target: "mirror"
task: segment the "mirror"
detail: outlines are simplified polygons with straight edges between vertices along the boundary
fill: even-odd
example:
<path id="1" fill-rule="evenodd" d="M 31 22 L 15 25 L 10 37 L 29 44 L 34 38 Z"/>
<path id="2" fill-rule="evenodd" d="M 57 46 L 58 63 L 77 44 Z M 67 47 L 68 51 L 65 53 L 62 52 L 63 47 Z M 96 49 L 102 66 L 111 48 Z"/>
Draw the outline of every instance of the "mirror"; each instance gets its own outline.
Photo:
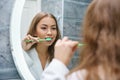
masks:
<path id="1" fill-rule="evenodd" d="M 29 70 L 28 66 L 27 66 L 23 53 L 22 55 L 23 51 L 21 45 L 21 36 L 20 38 L 21 34 L 21 31 L 20 33 L 21 25 L 20 27 L 21 23 L 21 19 L 23 8 L 25 1 L 26 0 L 16 0 L 14 4 L 14 6 L 11 18 L 11 22 L 10 27 L 11 25 L 10 30 L 10 35 L 11 49 L 14 62 L 17 69 L 22 79 L 23 80 L 36 80 Z"/>
<path id="2" fill-rule="evenodd" d="M 68 36 L 69 38 L 73 40 L 78 40 L 78 41 L 83 37 L 78 33 L 81 32 L 81 28 L 80 26 L 82 22 L 82 21 L 86 8 L 91 0 L 76 0 L 78 1 L 72 0 L 57 0 L 59 1 L 53 0 L 16 0 L 14 6 L 14 7 L 11 18 L 10 36 L 11 46 L 13 59 L 15 63 L 17 69 L 20 75 L 23 80 L 36 80 L 36 78 L 31 72 L 28 65 L 27 66 L 26 60 L 24 54 L 25 53 L 22 48 L 21 45 L 21 41 L 24 37 L 25 36 L 29 26 L 32 19 L 35 15 L 36 13 L 40 11 L 49 12 L 53 14 L 57 19 L 60 30 L 62 37 L 64 36 Z M 71 62 L 68 68 L 73 68 L 73 66 L 76 62 L 78 58 L 78 54 L 77 51 Z"/>

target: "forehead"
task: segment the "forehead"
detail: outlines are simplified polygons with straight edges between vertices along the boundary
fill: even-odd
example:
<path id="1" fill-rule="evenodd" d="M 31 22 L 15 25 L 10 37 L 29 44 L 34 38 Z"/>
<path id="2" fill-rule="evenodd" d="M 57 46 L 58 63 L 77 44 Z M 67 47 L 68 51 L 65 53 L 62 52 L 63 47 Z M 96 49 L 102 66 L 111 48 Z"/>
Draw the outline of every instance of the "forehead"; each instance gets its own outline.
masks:
<path id="1" fill-rule="evenodd" d="M 54 18 L 48 16 L 43 18 L 39 21 L 39 24 L 45 24 L 52 25 L 56 25 L 56 23 L 54 19 Z"/>

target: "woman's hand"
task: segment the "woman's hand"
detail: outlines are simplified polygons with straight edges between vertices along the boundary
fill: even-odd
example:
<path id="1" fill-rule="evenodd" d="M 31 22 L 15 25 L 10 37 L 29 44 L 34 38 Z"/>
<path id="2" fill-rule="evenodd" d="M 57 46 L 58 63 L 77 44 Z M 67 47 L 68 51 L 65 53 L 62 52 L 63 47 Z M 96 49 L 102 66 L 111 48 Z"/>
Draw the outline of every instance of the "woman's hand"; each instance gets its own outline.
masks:
<path id="1" fill-rule="evenodd" d="M 79 42 L 70 40 L 66 37 L 65 36 L 62 40 L 58 40 L 56 43 L 55 48 L 55 54 L 54 54 L 56 59 L 60 60 L 61 61 L 66 65 L 68 65 L 73 55 L 73 54 L 77 48 L 78 43 Z"/>
<path id="2" fill-rule="evenodd" d="M 26 51 L 28 51 L 32 46 L 33 45 L 38 42 L 39 42 L 37 37 L 33 37 L 30 35 L 29 35 L 25 36 L 25 37 L 22 41 L 22 48 Z M 32 40 L 30 42 L 26 41 L 28 40 Z"/>

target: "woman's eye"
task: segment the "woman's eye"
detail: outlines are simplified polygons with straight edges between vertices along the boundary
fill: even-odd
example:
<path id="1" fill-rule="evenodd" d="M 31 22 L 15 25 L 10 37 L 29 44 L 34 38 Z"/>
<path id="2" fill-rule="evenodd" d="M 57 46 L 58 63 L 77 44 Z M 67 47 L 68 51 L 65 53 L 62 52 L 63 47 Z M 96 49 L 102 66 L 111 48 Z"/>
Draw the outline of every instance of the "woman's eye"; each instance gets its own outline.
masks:
<path id="1" fill-rule="evenodd" d="M 56 28 L 51 28 L 54 30 L 56 30 Z"/>
<path id="2" fill-rule="evenodd" d="M 44 30 L 48 28 L 44 27 L 41 27 L 41 29 L 45 29 Z"/>

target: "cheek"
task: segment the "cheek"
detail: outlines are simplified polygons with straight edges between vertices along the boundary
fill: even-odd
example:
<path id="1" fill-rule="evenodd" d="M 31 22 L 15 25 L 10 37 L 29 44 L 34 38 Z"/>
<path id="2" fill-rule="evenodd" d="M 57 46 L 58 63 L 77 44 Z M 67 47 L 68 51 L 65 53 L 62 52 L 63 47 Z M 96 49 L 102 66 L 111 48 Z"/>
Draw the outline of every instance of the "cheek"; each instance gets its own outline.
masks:
<path id="1" fill-rule="evenodd" d="M 54 36 L 57 36 L 57 31 L 55 31 L 54 34 Z"/>
<path id="2" fill-rule="evenodd" d="M 39 29 L 39 30 L 36 31 L 36 35 L 40 37 L 44 36 L 45 34 L 45 32 Z"/>

